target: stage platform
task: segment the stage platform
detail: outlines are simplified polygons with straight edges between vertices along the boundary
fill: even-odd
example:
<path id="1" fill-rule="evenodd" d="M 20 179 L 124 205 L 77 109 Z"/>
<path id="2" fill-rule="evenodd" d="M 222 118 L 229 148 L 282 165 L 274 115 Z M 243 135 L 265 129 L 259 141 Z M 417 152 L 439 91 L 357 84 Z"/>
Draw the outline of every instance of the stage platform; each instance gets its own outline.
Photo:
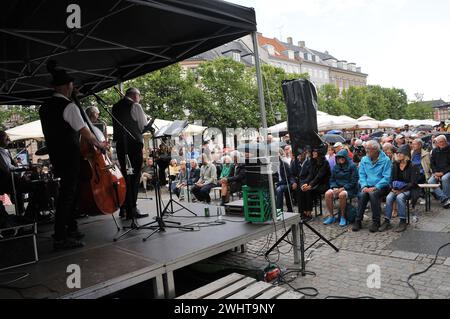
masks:
<path id="1" fill-rule="evenodd" d="M 0 272 L 0 282 L 7 282 L 22 275 L 28 274 L 27 278 L 13 283 L 10 285 L 27 289 L 20 290 L 25 298 L 100 298 L 148 280 L 153 280 L 154 294 L 155 298 L 176 298 L 174 271 L 237 247 L 241 247 L 247 243 L 281 229 L 292 229 L 295 245 L 299 245 L 298 226 L 300 219 L 298 215 L 286 213 L 283 219 L 273 223 L 253 224 L 245 222 L 243 218 L 224 215 L 221 222 L 213 225 L 207 224 L 218 220 L 215 207 L 210 205 L 211 217 L 204 217 L 204 204 L 186 204 L 187 207 L 196 213 L 198 218 L 183 210 L 178 212 L 173 216 L 168 216 L 167 221 L 177 221 L 183 224 L 201 224 L 195 231 L 183 231 L 171 228 L 153 235 L 145 242 L 143 241 L 153 230 L 144 230 L 134 231 L 118 242 L 113 242 L 113 238 L 119 234 L 111 216 L 96 216 L 79 220 L 80 230 L 86 234 L 85 242 L 86 246 L 80 249 L 58 252 L 52 250 L 51 234 L 53 233 L 51 225 L 40 226 L 38 236 L 39 263 Z M 73 274 L 67 271 L 70 265 L 76 265 L 80 267 L 81 288 L 68 288 L 67 281 L 73 282 Z M 0 298 L 21 298 L 20 292 L 0 288 Z M 142 212 L 148 212 L 145 207 L 149 201 L 140 201 L 139 206 Z M 153 221 L 152 217 L 139 220 L 140 225 Z M 293 249 L 295 263 L 299 262 L 298 249 Z M 127 226 L 129 221 L 118 222 Z"/>

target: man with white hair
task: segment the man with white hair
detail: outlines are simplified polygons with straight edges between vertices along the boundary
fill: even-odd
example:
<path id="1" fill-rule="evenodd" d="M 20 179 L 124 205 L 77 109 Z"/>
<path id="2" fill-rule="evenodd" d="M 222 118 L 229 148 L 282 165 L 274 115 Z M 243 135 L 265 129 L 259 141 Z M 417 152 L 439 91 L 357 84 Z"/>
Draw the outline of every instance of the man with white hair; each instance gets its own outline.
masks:
<path id="1" fill-rule="evenodd" d="M 148 122 L 147 117 L 139 103 L 141 99 L 140 91 L 136 88 L 129 88 L 126 92 L 125 97 L 112 107 L 114 135 L 113 139 L 116 143 L 117 154 L 122 173 L 126 177 L 127 183 L 127 192 L 125 204 L 121 209 L 120 216 L 129 219 L 135 217 L 140 218 L 149 216 L 146 214 L 140 214 L 137 208 L 137 200 L 139 183 L 141 174 L 141 170 L 143 162 L 143 131 Z M 133 169 L 133 175 L 127 176 L 127 164 L 126 154 Z M 126 132 L 120 124 L 121 124 L 129 131 Z M 132 136 L 129 136 L 128 132 L 130 132 Z"/>
<path id="2" fill-rule="evenodd" d="M 99 141 L 101 142 L 106 141 L 107 135 L 106 126 L 107 125 L 99 120 L 100 113 L 99 109 L 95 106 L 90 106 L 85 109 L 86 114 L 93 125 L 93 129 L 94 133 Z"/>
<path id="3" fill-rule="evenodd" d="M 441 184 L 441 187 L 434 190 L 435 194 L 440 201 L 443 207 L 447 209 L 450 208 L 450 148 L 448 144 L 447 139 L 445 135 L 441 135 L 435 138 L 437 147 L 433 151 L 431 155 L 431 168 L 433 175 L 429 180 L 429 184 Z"/>
<path id="4" fill-rule="evenodd" d="M 353 231 L 359 231 L 362 227 L 362 222 L 365 210 L 368 203 L 370 201 L 372 213 L 372 224 L 369 230 L 373 233 L 377 232 L 380 226 L 381 208 L 381 199 L 389 194 L 390 190 L 390 186 L 392 169 L 392 163 L 382 150 L 380 144 L 376 141 L 371 140 L 366 143 L 366 150 L 367 156 L 363 157 L 359 167 L 359 179 L 361 190 L 358 196 L 358 213 L 353 227 Z"/>

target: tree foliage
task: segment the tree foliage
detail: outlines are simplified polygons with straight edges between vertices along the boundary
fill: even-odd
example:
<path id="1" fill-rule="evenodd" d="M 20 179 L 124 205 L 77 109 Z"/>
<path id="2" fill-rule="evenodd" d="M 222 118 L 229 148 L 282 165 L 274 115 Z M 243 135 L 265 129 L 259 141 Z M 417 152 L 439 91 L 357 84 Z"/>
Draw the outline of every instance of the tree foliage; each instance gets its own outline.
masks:
<path id="1" fill-rule="evenodd" d="M 409 119 L 428 119 L 433 118 L 433 109 L 431 104 L 424 102 L 419 101 L 411 103 L 407 106 L 405 113 L 406 113 L 406 118 Z"/>
<path id="2" fill-rule="evenodd" d="M 358 118 L 364 115 L 368 115 L 378 120 L 383 120 L 388 118 L 397 119 L 404 117 L 408 106 L 407 101 L 407 96 L 404 90 L 393 88 L 384 88 L 380 86 L 351 87 L 341 93 L 337 87 L 331 84 L 321 86 L 319 93 L 319 109 L 332 115 L 347 115 L 354 118 Z"/>
<path id="3" fill-rule="evenodd" d="M 177 63 L 124 83 L 124 88 L 137 87 L 141 91 L 142 99 L 141 103 L 146 113 L 150 116 L 168 120 L 185 119 L 192 121 L 201 120 L 205 126 L 223 129 L 228 127 L 255 128 L 260 127 L 261 119 L 256 81 L 255 67 L 250 68 L 229 58 L 221 58 L 211 61 L 202 63 L 197 69 L 186 71 Z M 384 88 L 380 86 L 352 87 L 342 92 L 332 84 L 321 86 L 318 92 L 319 109 L 332 115 L 347 115 L 357 119 L 365 114 L 380 120 L 388 118 L 399 119 L 403 117 L 414 118 L 430 118 L 432 113 L 431 106 L 419 102 L 408 105 L 405 90 L 393 88 Z M 262 69 L 264 94 L 268 125 L 271 126 L 277 123 L 275 114 L 280 112 L 282 121 L 287 119 L 287 110 L 282 91 L 282 81 L 309 77 L 308 74 L 288 74 L 283 69 L 263 64 Z M 0 123 L 5 123 L 14 114 L 19 113 L 26 123 L 38 119 L 37 109 L 31 108 L 10 107 L 5 111 L 0 112 Z M 108 109 L 122 97 L 112 87 L 98 94 L 107 104 Z M 82 101 L 84 106 L 98 104 L 94 98 L 90 97 Z M 100 108 L 102 120 L 111 125 L 110 116 Z"/>

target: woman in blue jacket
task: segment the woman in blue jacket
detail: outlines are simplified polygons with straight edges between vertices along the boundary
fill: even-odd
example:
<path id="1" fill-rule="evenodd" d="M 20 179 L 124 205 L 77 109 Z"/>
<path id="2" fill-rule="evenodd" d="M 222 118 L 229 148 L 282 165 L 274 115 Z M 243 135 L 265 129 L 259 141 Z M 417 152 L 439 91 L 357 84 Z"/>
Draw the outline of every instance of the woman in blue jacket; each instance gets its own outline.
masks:
<path id="1" fill-rule="evenodd" d="M 344 149 L 339 152 L 336 156 L 336 164 L 332 171 L 330 182 L 330 189 L 326 192 L 325 196 L 328 215 L 324 222 L 325 225 L 329 225 L 335 223 L 337 220 L 333 212 L 334 200 L 339 198 L 340 216 L 340 226 L 343 227 L 348 224 L 347 217 L 345 213 L 346 209 L 347 199 L 353 198 L 357 195 L 358 187 L 358 171 L 356 166 L 348 155 L 348 151 Z"/>

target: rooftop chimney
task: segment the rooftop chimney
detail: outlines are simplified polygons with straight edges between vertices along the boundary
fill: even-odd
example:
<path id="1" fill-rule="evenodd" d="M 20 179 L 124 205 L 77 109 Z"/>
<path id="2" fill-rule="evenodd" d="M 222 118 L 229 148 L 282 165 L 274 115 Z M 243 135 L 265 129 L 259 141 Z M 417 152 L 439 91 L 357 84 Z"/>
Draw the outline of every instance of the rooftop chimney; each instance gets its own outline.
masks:
<path id="1" fill-rule="evenodd" d="M 291 45 L 293 45 L 293 38 L 291 37 L 287 37 L 287 43 Z"/>
<path id="2" fill-rule="evenodd" d="M 304 41 L 299 41 L 298 44 L 299 47 L 304 48 L 306 47 L 306 42 Z"/>

